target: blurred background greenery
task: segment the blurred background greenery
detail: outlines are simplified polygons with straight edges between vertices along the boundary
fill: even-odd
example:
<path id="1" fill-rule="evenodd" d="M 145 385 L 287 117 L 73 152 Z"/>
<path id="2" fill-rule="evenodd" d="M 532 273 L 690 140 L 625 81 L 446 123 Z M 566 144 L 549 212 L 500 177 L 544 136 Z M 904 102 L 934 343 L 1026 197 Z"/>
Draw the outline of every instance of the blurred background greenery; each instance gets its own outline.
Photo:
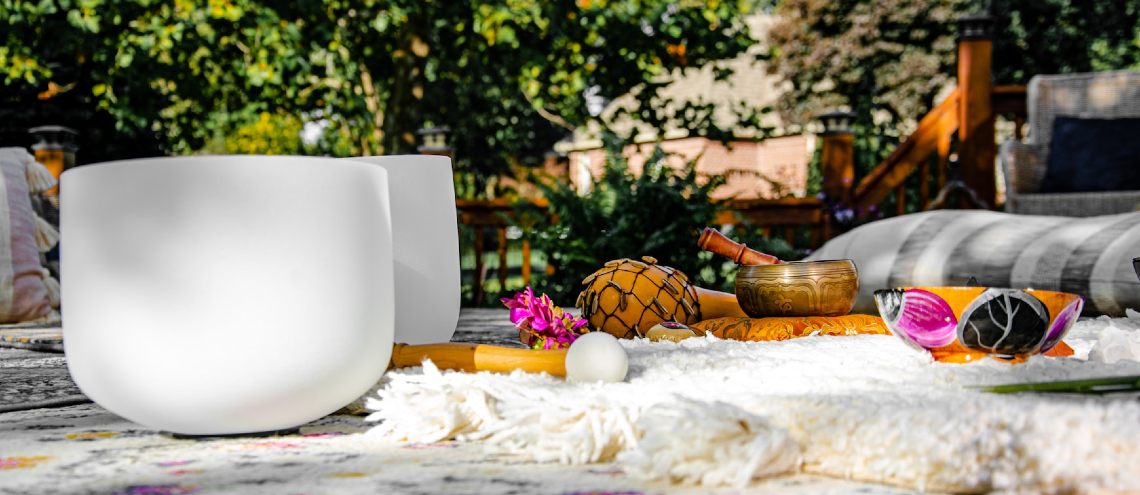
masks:
<path id="1" fill-rule="evenodd" d="M 209 153 L 304 154 L 339 156 L 415 153 L 418 128 L 448 126 L 460 198 L 512 198 L 515 193 L 498 178 L 537 169 L 555 144 L 576 129 L 598 125 L 607 137 L 606 172 L 584 196 L 560 182 L 541 186 L 551 205 L 540 213 L 558 222 L 528 220 L 520 235 L 534 242 L 536 282 L 569 304 L 575 281 L 609 258 L 652 254 L 688 271 L 704 285 L 726 287 L 726 266 L 693 249 L 697 229 L 713 221 L 706 194 L 716 179 L 697 177 L 694 170 L 654 166 L 662 157 L 659 151 L 640 176 L 631 175 L 620 149 L 634 137 L 615 128 L 599 107 L 625 95 L 638 104 L 620 115 L 656 129 L 684 129 L 691 135 L 725 140 L 751 130 L 755 140 L 770 134 L 759 117 L 778 113 L 788 134 L 813 130 L 813 119 L 825 109 L 848 108 L 854 113 L 856 172 L 862 175 L 890 152 L 955 79 L 954 19 L 965 14 L 988 13 L 995 17 L 994 77 L 997 83 L 1024 84 L 1032 75 L 1140 67 L 1140 3 L 1135 0 L 637 0 L 348 1 L 344 0 L 0 0 L 0 145 L 30 145 L 27 128 L 53 123 L 79 129 L 79 164 L 145 156 Z M 776 105 L 732 108 L 737 117 L 728 127 L 713 119 L 703 102 L 671 102 L 663 88 L 686 70 L 711 67 L 718 81 L 733 74 L 728 61 L 744 55 L 764 63 L 783 85 Z M 520 255 L 512 246 L 508 287 L 491 280 L 479 300 L 469 286 L 469 304 L 492 304 L 501 293 L 518 288 Z M 734 235 L 784 257 L 795 258 L 805 254 L 744 224 Z M 746 19 L 759 13 L 776 19 L 766 32 L 754 33 Z M 819 192 L 819 171 L 811 170 L 807 193 Z M 464 263 L 469 277 L 476 264 L 468 251 Z M 547 260 L 560 269 L 544 274 Z"/>

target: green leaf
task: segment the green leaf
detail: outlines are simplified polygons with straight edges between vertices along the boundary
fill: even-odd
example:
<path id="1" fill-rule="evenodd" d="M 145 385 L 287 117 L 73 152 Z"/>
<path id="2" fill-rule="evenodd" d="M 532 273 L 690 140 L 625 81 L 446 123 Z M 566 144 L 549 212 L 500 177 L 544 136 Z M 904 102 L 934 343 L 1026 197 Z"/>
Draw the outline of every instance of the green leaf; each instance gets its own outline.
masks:
<path id="1" fill-rule="evenodd" d="M 1140 391 L 1140 375 L 1126 376 L 1075 380 L 1029 383 L 979 387 L 983 391 L 993 393 L 1022 393 L 1026 392 L 1043 393 L 1101 394 L 1135 392 Z"/>
<path id="2" fill-rule="evenodd" d="M 130 51 L 119 52 L 116 62 L 117 66 L 123 68 L 129 67 L 132 63 L 134 59 L 134 53 Z"/>

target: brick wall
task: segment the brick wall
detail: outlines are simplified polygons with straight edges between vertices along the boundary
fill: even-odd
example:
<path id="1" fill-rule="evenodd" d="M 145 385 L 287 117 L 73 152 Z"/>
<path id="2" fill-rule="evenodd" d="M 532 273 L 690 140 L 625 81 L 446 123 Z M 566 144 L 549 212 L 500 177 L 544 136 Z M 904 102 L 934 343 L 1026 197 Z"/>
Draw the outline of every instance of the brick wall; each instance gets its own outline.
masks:
<path id="1" fill-rule="evenodd" d="M 671 155 L 667 162 L 674 166 L 680 166 L 687 161 L 697 159 L 697 171 L 706 176 L 725 175 L 728 182 L 713 193 L 715 199 L 734 198 L 740 199 L 773 198 L 792 196 L 802 197 L 806 193 L 807 167 L 815 146 L 815 135 L 796 135 L 771 138 L 758 142 L 740 141 L 731 143 L 727 147 L 719 142 L 700 137 L 666 140 L 661 143 L 663 150 Z M 583 172 L 587 170 L 596 178 L 604 169 L 605 152 L 599 148 L 569 152 L 569 180 L 581 192 L 585 186 L 582 180 Z M 655 144 L 630 145 L 623 151 L 634 174 L 640 173 Z"/>

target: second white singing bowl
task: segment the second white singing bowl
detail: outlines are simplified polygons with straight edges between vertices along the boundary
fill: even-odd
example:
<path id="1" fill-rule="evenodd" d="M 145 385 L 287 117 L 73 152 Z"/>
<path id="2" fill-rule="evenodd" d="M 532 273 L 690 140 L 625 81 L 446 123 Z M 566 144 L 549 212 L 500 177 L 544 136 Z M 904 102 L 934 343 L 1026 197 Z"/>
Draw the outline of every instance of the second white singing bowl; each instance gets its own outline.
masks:
<path id="1" fill-rule="evenodd" d="M 365 393 L 382 376 L 392 351 L 394 314 L 393 262 L 387 174 L 383 168 L 352 161 L 308 157 L 202 156 L 135 160 L 77 167 L 63 174 L 61 186 L 61 264 L 65 349 L 71 374 L 83 393 L 111 412 L 150 427 L 188 435 L 240 434 L 291 428 L 329 414 Z"/>
<path id="2" fill-rule="evenodd" d="M 450 341 L 456 328 L 460 307 L 460 260 L 453 176 L 450 159 L 442 156 L 412 155 L 350 158 L 382 167 L 387 171 L 390 187 L 396 291 L 395 342 L 412 344 L 442 343 Z"/>

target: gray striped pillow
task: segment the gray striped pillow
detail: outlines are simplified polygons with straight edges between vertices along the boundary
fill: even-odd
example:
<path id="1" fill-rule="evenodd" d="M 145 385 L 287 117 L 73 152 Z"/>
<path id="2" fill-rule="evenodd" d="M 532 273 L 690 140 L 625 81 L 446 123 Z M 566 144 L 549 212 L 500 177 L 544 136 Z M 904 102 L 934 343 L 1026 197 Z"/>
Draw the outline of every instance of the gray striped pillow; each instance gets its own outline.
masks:
<path id="1" fill-rule="evenodd" d="M 810 260 L 848 258 L 854 260 L 860 272 L 860 294 L 854 311 L 876 313 L 872 295 L 875 289 L 903 286 L 965 285 L 972 276 L 983 286 L 1045 289 L 1076 293 L 1086 299 L 1085 314 L 1123 315 L 1125 308 L 1140 309 L 1140 282 L 1131 265 L 1131 259 L 1140 255 L 1140 212 L 1082 218 L 1009 214 L 982 210 L 939 210 L 891 218 L 861 226 L 830 241 L 810 256 Z"/>

